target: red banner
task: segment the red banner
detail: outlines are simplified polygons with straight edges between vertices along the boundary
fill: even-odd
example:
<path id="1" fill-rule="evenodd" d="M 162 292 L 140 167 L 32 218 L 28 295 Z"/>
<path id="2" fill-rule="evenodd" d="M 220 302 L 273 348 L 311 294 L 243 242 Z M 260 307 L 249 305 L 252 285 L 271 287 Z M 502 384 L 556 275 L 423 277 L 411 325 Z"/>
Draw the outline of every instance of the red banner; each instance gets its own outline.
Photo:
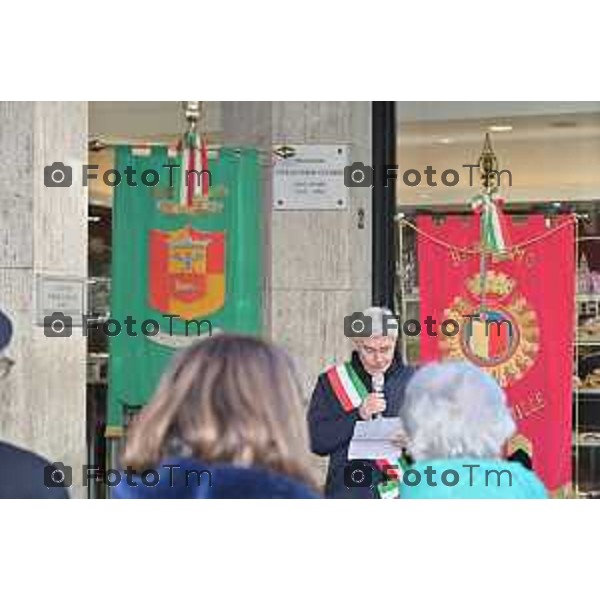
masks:
<path id="1" fill-rule="evenodd" d="M 428 216 L 417 217 L 421 319 L 421 357 L 423 361 L 450 359 L 469 360 L 493 375 L 506 391 L 519 433 L 510 443 L 531 453 L 534 469 L 551 492 L 571 482 L 572 392 L 574 317 L 574 217 L 562 216 L 548 221 L 544 216 L 537 215 L 517 220 L 505 219 L 503 223 L 509 248 L 505 257 L 487 257 L 485 277 L 481 277 L 481 257 L 479 251 L 479 219 L 474 216 L 450 216 L 440 221 Z M 426 320 L 429 316 L 436 320 L 437 336 L 427 335 Z M 450 320 L 458 321 L 459 328 L 457 333 Z M 446 322 L 443 335 L 441 324 Z"/>

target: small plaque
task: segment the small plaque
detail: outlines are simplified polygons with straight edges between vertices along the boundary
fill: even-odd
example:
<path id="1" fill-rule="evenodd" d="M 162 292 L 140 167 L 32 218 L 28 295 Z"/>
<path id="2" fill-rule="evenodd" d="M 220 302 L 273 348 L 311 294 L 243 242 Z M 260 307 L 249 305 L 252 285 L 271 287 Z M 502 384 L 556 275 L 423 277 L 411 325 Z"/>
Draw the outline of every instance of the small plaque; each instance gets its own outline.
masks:
<path id="1" fill-rule="evenodd" d="M 273 191 L 273 208 L 277 210 L 345 210 L 348 205 L 348 189 L 344 184 L 344 168 L 348 166 L 349 148 L 346 144 L 312 145 L 282 145 L 274 146 Z"/>
<path id="2" fill-rule="evenodd" d="M 38 275 L 36 290 L 36 322 L 38 326 L 44 326 L 44 319 L 60 312 L 66 317 L 72 319 L 72 326 L 82 327 L 82 316 L 85 312 L 85 294 L 86 282 L 84 278 Z"/>

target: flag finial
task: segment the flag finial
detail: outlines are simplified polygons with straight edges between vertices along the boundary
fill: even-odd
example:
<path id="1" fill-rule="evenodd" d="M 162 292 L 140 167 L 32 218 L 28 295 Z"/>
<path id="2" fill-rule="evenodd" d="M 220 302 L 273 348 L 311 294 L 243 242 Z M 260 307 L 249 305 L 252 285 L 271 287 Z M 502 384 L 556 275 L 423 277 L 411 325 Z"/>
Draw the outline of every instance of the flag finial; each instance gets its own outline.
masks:
<path id="1" fill-rule="evenodd" d="M 483 193 L 491 196 L 498 191 L 499 181 L 498 160 L 492 147 L 490 134 L 486 132 L 484 144 L 479 160 L 479 168 L 480 168 Z"/>

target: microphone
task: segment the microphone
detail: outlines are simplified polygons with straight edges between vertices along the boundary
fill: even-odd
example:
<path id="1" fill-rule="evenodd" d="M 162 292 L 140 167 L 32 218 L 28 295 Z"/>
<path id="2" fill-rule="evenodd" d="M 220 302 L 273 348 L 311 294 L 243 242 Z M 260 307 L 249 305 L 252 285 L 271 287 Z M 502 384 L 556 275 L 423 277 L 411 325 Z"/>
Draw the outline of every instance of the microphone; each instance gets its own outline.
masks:
<path id="1" fill-rule="evenodd" d="M 372 375 L 372 388 L 374 393 L 381 397 L 384 397 L 384 385 L 385 377 L 383 373 L 380 372 Z M 381 414 L 379 413 L 375 415 L 375 418 L 381 418 Z"/>

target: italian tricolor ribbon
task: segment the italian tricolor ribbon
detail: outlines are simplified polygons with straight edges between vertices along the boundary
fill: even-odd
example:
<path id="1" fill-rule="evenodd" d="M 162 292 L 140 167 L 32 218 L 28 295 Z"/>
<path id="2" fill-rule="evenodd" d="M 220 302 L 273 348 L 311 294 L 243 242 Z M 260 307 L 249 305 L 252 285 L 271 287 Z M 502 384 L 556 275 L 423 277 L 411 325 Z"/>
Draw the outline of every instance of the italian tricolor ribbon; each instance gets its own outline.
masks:
<path id="1" fill-rule="evenodd" d="M 491 195 L 487 194 L 480 194 L 472 199 L 471 204 L 473 209 L 480 212 L 480 228 L 483 250 L 496 254 L 505 252 L 507 245 L 505 229 L 503 222 L 503 215 L 501 209 L 502 200 L 498 199 L 493 199 Z"/>
<path id="2" fill-rule="evenodd" d="M 181 164 L 182 168 L 181 179 L 180 199 L 183 205 L 190 206 L 197 195 L 198 181 L 200 177 L 200 188 L 202 199 L 207 200 L 209 193 L 208 153 L 205 136 L 201 136 L 200 142 L 198 134 L 194 131 L 190 131 L 186 135 L 183 141 L 181 157 Z"/>
<path id="3" fill-rule="evenodd" d="M 350 412 L 359 407 L 368 394 L 368 390 L 353 367 L 350 361 L 343 364 L 335 366 L 329 369 L 326 374 L 336 397 L 346 412 Z"/>

